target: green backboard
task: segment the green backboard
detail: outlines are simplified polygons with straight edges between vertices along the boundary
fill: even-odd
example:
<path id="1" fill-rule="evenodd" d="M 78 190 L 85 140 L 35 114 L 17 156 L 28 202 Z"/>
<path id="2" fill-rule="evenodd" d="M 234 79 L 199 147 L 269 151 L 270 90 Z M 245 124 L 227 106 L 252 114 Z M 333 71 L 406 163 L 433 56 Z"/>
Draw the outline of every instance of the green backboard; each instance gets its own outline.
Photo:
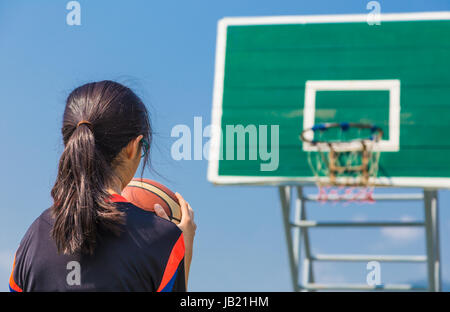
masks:
<path id="1" fill-rule="evenodd" d="M 302 143 L 299 138 L 301 132 L 315 124 L 327 122 L 361 122 L 375 124 L 383 129 L 383 137 L 377 148 L 381 151 L 377 186 L 450 188 L 450 12 L 427 12 L 429 13 L 381 14 L 379 25 L 367 22 L 368 15 L 294 16 L 274 17 L 226 18 L 219 21 L 216 54 L 216 60 L 208 180 L 217 184 L 309 184 L 315 181 L 307 160 L 307 154 L 315 148 Z"/>

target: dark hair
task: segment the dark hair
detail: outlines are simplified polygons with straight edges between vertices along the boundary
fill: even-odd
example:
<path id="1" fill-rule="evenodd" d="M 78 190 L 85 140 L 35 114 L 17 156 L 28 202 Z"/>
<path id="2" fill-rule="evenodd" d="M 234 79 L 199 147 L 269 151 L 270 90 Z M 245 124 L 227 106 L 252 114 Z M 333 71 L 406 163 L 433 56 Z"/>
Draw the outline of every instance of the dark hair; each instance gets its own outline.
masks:
<path id="1" fill-rule="evenodd" d="M 131 140 L 142 134 L 151 145 L 152 132 L 147 109 L 141 100 L 131 89 L 113 81 L 100 81 L 82 85 L 71 92 L 67 99 L 63 119 L 62 134 L 65 147 L 60 159 L 57 178 L 51 193 L 54 203 L 51 209 L 52 215 L 55 221 L 51 234 L 56 243 L 58 252 L 65 254 L 81 253 L 90 254 L 94 252 L 100 229 L 119 235 L 124 221 L 124 215 L 109 199 L 108 187 L 111 182 L 120 177 L 116 175 L 114 169 L 120 164 L 119 153 Z M 144 159 L 143 168 L 147 165 L 149 157 L 147 153 Z"/>

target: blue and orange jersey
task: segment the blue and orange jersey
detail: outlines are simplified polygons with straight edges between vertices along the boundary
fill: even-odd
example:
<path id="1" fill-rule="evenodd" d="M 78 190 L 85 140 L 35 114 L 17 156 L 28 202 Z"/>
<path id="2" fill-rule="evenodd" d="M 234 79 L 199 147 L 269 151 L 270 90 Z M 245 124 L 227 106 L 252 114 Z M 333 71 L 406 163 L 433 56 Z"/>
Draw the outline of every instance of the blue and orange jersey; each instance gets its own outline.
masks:
<path id="1" fill-rule="evenodd" d="M 23 238 L 16 253 L 9 283 L 10 290 L 16 292 L 47 291 L 156 291 L 160 292 L 181 291 L 186 291 L 184 261 L 185 249 L 182 231 L 173 223 L 159 217 L 155 213 L 143 210 L 135 206 L 119 195 L 114 195 L 110 198 L 117 204 L 118 208 L 126 213 L 124 228 L 120 236 L 107 233 L 103 233 L 99 236 L 94 254 L 90 255 L 79 254 L 69 255 L 58 254 L 55 243 L 51 237 L 53 222 L 49 209 L 45 210 L 32 224 Z"/>

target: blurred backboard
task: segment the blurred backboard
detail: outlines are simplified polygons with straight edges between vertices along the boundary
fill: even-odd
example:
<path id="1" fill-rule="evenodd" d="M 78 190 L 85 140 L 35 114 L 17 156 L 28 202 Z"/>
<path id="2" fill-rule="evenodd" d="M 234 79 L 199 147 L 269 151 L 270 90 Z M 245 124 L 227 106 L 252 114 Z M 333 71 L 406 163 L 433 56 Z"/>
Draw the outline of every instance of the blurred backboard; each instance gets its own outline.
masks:
<path id="1" fill-rule="evenodd" d="M 313 151 L 314 147 L 302 143 L 299 138 L 301 132 L 315 124 L 329 122 L 359 122 L 375 124 L 383 129 L 383 136 L 378 148 L 381 152 L 377 185 L 382 186 L 450 188 L 450 40 L 450 12 L 430 12 L 422 13 L 380 14 L 379 25 L 367 22 L 368 15 L 338 15 L 225 18 L 219 21 L 218 28 L 212 118 L 212 134 L 208 174 L 208 180 L 216 184 L 313 184 L 314 178 L 307 160 L 307 153 Z"/>

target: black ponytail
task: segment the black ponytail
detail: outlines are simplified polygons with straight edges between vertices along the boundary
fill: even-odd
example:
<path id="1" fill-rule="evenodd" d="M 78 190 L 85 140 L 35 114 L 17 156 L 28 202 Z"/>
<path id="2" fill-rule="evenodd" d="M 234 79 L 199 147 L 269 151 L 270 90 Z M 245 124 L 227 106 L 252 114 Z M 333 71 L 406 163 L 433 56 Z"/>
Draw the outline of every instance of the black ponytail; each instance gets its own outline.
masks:
<path id="1" fill-rule="evenodd" d="M 71 254 L 79 252 L 89 254 L 94 252 L 97 240 L 97 236 L 100 229 L 120 235 L 120 226 L 123 222 L 124 216 L 109 199 L 107 189 L 111 182 L 119 178 L 115 173 L 114 169 L 120 162 L 116 155 L 133 139 L 142 134 L 150 144 L 151 140 L 151 130 L 147 110 L 141 100 L 128 88 L 118 83 L 110 81 L 102 81 L 84 85 L 74 90 L 68 97 L 64 114 L 62 131 L 65 148 L 60 159 L 57 178 L 51 193 L 54 200 L 52 208 L 52 215 L 55 221 L 52 231 L 52 236 L 60 253 Z M 144 160 L 144 167 L 148 161 L 148 154 Z"/>

